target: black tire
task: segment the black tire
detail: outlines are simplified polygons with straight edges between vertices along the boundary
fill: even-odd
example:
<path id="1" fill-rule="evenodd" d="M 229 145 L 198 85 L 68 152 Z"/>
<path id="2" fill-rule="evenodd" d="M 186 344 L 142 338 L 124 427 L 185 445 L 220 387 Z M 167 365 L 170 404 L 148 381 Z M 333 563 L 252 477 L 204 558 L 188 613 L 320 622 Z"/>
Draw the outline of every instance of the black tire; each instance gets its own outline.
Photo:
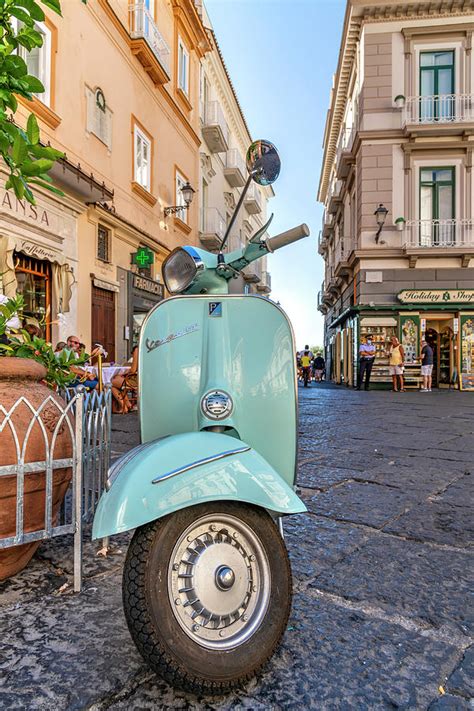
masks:
<path id="1" fill-rule="evenodd" d="M 259 508 L 232 502 L 212 502 L 187 508 L 137 529 L 128 549 L 123 576 L 123 602 L 126 619 L 132 637 L 139 651 L 150 667 L 171 685 L 198 694 L 223 694 L 250 681 L 273 655 L 285 631 L 291 607 L 292 591 L 291 569 L 286 548 L 277 527 L 269 514 Z M 234 648 L 223 651 L 204 647 L 194 641 L 180 626 L 168 592 L 168 582 L 171 559 L 176 543 L 191 524 L 209 514 L 232 516 L 241 521 L 256 535 L 267 558 L 270 584 L 270 592 L 266 609 L 259 624 L 250 637 Z"/>

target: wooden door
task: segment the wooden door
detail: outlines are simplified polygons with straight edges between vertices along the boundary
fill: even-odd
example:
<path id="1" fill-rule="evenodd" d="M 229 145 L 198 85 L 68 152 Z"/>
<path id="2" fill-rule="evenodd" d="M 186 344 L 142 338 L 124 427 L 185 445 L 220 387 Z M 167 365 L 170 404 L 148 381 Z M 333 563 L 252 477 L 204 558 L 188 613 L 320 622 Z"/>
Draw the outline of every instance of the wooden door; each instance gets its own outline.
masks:
<path id="1" fill-rule="evenodd" d="M 102 289 L 92 285 L 92 342 L 90 345 L 91 349 L 95 343 L 99 343 L 103 345 L 108 354 L 107 361 L 115 361 L 115 292 Z"/>

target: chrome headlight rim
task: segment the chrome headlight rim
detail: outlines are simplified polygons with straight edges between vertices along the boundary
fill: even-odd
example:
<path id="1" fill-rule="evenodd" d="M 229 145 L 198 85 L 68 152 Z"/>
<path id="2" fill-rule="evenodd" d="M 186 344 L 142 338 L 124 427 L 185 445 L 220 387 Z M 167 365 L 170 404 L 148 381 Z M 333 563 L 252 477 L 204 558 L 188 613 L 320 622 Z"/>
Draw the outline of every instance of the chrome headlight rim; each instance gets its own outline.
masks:
<path id="1" fill-rule="evenodd" d="M 179 294 L 190 288 L 195 283 L 200 273 L 206 268 L 198 252 L 193 248 L 189 246 L 185 246 L 183 247 L 176 247 L 165 259 L 162 266 L 162 273 L 165 286 L 169 293 L 173 295 Z M 172 289 L 166 276 L 166 266 L 176 253 L 183 251 L 194 260 L 195 271 L 192 277 L 184 285 L 177 289 Z"/>
<path id="2" fill-rule="evenodd" d="M 208 419 L 214 421 L 221 421 L 228 418 L 232 415 L 234 408 L 234 403 L 230 394 L 226 391 L 219 388 L 218 388 L 207 391 L 202 397 L 200 403 L 201 413 Z M 227 404 L 222 413 L 217 413 L 210 410 L 208 400 L 212 397 L 221 397 L 226 400 Z"/>

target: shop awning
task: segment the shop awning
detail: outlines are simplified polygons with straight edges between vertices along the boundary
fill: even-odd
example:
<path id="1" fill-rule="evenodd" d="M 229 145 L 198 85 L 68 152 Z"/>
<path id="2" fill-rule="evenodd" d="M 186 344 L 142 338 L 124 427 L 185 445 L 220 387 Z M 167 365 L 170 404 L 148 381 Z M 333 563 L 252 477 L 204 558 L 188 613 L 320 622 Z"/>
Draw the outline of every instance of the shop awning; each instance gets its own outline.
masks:
<path id="1" fill-rule="evenodd" d="M 61 313 L 67 313 L 70 308 L 70 302 L 72 294 L 72 286 L 75 281 L 74 274 L 72 269 L 61 252 L 32 241 L 9 235 L 0 235 L 0 274 L 2 285 L 0 290 L 9 298 L 16 296 L 17 290 L 17 280 L 15 272 L 14 252 L 21 252 L 35 259 L 49 261 L 52 265 L 52 306 L 54 317 Z"/>

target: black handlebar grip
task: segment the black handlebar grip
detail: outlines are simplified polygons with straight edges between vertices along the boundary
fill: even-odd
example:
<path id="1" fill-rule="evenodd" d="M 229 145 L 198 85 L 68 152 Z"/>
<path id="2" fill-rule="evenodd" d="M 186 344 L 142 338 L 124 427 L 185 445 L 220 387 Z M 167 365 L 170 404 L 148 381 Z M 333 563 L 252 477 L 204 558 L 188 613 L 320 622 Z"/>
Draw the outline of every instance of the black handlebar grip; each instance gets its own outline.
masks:
<path id="1" fill-rule="evenodd" d="M 304 223 L 300 225 L 277 235 L 266 240 L 267 249 L 272 252 L 282 247 L 309 236 L 310 231 L 307 225 Z"/>

